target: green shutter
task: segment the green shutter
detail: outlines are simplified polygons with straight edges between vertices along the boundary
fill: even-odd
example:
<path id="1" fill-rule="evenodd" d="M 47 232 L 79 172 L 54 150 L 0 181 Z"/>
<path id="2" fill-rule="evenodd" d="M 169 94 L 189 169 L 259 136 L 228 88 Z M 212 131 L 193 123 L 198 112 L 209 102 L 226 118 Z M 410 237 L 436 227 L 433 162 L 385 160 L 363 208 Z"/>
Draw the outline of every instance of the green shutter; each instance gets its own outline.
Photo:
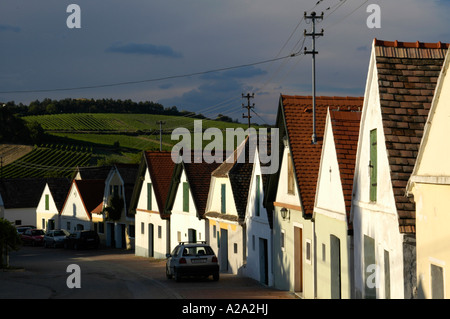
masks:
<path id="1" fill-rule="evenodd" d="M 45 210 L 49 210 L 49 196 L 47 193 L 45 196 Z"/>
<path id="2" fill-rule="evenodd" d="M 256 175 L 256 190 L 255 207 L 255 214 L 256 216 L 260 216 L 260 175 Z"/>
<path id="3" fill-rule="evenodd" d="M 183 185 L 183 211 L 185 212 L 189 212 L 189 184 L 186 182 L 184 182 Z"/>
<path id="4" fill-rule="evenodd" d="M 152 210 L 152 183 L 147 183 L 147 210 Z"/>
<path id="5" fill-rule="evenodd" d="M 221 184 L 221 213 L 225 214 L 226 212 L 226 184 Z"/>
<path id="6" fill-rule="evenodd" d="M 370 131 L 370 161 L 369 165 L 370 173 L 370 200 L 372 201 L 376 201 L 377 199 L 377 130 L 375 129 Z"/>

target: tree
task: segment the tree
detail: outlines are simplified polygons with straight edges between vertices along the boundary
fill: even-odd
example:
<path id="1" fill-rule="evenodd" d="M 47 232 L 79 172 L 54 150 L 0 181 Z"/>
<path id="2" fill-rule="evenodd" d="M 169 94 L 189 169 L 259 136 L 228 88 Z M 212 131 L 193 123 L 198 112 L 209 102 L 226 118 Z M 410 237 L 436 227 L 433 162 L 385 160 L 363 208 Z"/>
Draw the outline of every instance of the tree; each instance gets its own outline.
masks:
<path id="1" fill-rule="evenodd" d="M 21 245 L 21 240 L 19 236 L 15 227 L 6 219 L 0 218 L 0 268 L 9 268 L 9 259 L 8 252 L 12 250 L 16 250 L 20 249 Z"/>
<path id="2" fill-rule="evenodd" d="M 106 213 L 106 218 L 109 220 L 116 221 L 120 219 L 123 208 L 124 207 L 123 198 L 119 196 L 116 194 L 112 195 L 114 196 L 110 196 L 108 206 L 104 209 Z"/>

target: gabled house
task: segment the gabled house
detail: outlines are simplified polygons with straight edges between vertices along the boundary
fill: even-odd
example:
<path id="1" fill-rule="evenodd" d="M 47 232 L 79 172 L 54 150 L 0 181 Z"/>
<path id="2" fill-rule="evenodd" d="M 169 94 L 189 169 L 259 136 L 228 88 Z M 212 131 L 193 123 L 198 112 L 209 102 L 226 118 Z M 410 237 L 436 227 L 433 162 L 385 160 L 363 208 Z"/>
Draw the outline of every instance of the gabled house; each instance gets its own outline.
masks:
<path id="1" fill-rule="evenodd" d="M 211 173 L 221 164 L 216 162 L 208 163 L 204 161 L 199 163 L 193 160 L 190 164 L 183 161 L 175 165 L 172 177 L 167 200 L 166 202 L 164 214 L 170 216 L 170 239 L 169 243 L 170 251 L 180 242 L 210 241 L 207 237 L 208 232 L 206 228 L 205 217 L 205 213 L 211 179 Z"/>
<path id="2" fill-rule="evenodd" d="M 448 162 L 450 155 L 450 148 L 447 138 L 450 134 L 450 127 L 448 121 L 450 117 L 450 78 L 448 73 L 450 63 L 449 50 L 447 54 L 436 87 L 434 96 L 425 126 L 423 135 L 414 169 L 408 182 L 407 193 L 413 196 L 416 206 L 416 241 L 418 298 L 448 299 L 450 295 L 450 282 L 448 274 L 450 270 L 450 251 L 448 245 L 450 241 L 450 216 L 448 212 L 450 205 L 450 166 Z"/>
<path id="3" fill-rule="evenodd" d="M 132 164 L 114 164 L 111 168 L 105 180 L 103 204 L 103 212 L 105 216 L 106 229 L 101 223 L 98 230 L 99 234 L 106 233 L 106 247 L 133 249 L 135 244 L 135 225 L 134 214 L 129 214 L 129 208 L 138 170 L 138 165 Z"/>
<path id="4" fill-rule="evenodd" d="M 36 209 L 44 188 L 45 186 L 45 179 L 31 178 L 17 178 L 13 179 L 0 179 L 0 217 L 10 221 L 15 225 L 30 225 L 40 227 L 41 225 L 36 225 Z"/>
<path id="5" fill-rule="evenodd" d="M 335 110 L 328 110 L 325 125 L 325 129 L 318 178 L 313 218 L 315 225 L 317 276 L 317 298 L 324 299 L 350 299 L 352 295 L 352 288 L 353 274 L 351 270 L 353 266 L 352 251 L 352 226 L 350 222 L 350 215 L 354 172 L 359 131 L 361 112 L 351 112 Z"/>
<path id="6" fill-rule="evenodd" d="M 263 201 L 269 175 L 261 168 L 267 165 L 260 160 L 260 146 L 255 149 L 254 160 L 249 163 L 238 163 L 232 172 L 231 179 L 243 180 L 249 173 L 248 190 L 243 196 L 247 196 L 245 212 L 245 217 L 246 243 L 245 245 L 247 249 L 245 271 L 245 275 L 256 280 L 265 285 L 273 286 L 272 239 L 272 227 L 273 223 L 271 211 L 267 211 L 263 205 Z"/>
<path id="7" fill-rule="evenodd" d="M 413 169 L 436 85 L 448 46 L 447 44 L 437 43 L 383 41 L 375 39 L 373 43 L 366 85 L 359 137 L 354 179 L 351 219 L 354 231 L 354 266 L 355 298 L 414 298 L 416 289 L 416 218 L 414 199 L 405 196 L 407 182 Z"/>
<path id="8" fill-rule="evenodd" d="M 71 180 L 67 178 L 47 178 L 45 186 L 36 208 L 36 223 L 37 227 L 47 230 L 52 230 L 60 227 L 60 222 L 59 217 L 71 185 Z"/>
<path id="9" fill-rule="evenodd" d="M 243 269 L 246 259 L 246 228 L 244 222 L 246 205 L 252 165 L 248 165 L 250 170 L 239 170 L 239 177 L 232 171 L 242 162 L 248 162 L 248 147 L 246 147 L 248 139 L 245 139 L 232 154 L 211 173 L 211 181 L 207 200 L 205 216 L 207 220 L 206 228 L 208 231 L 210 245 L 217 254 L 221 272 L 237 274 L 243 274 Z"/>
<path id="10" fill-rule="evenodd" d="M 61 223 L 60 228 L 72 232 L 79 230 L 93 230 L 98 231 L 99 225 L 104 222 L 103 213 L 103 200 L 105 184 L 105 180 L 78 180 L 74 179 L 68 193 L 63 207 L 60 214 L 60 219 Z M 99 232 L 100 239 L 103 244 L 106 238 Z"/>
<path id="11" fill-rule="evenodd" d="M 141 160 L 136 180 L 130 205 L 130 213 L 135 215 L 136 232 L 135 235 L 135 254 L 138 256 L 159 258 L 161 259 L 165 258 L 166 253 L 170 253 L 169 239 L 170 231 L 170 215 L 165 213 L 165 207 L 171 182 L 175 164 L 172 160 L 170 152 L 148 151 L 144 151 Z"/>
<path id="12" fill-rule="evenodd" d="M 271 175 L 264 201 L 266 209 L 272 210 L 273 218 L 273 262 L 274 286 L 279 289 L 292 291 L 305 298 L 316 298 L 315 268 L 316 252 L 315 234 L 313 216 L 322 146 L 327 109 L 358 110 L 362 105 L 362 98 L 342 97 L 317 97 L 315 113 L 315 131 L 317 135 L 317 144 L 312 144 L 313 119 L 312 96 L 296 96 L 280 95 L 276 125 L 279 129 L 280 143 L 280 159 L 281 163 L 278 173 Z"/>

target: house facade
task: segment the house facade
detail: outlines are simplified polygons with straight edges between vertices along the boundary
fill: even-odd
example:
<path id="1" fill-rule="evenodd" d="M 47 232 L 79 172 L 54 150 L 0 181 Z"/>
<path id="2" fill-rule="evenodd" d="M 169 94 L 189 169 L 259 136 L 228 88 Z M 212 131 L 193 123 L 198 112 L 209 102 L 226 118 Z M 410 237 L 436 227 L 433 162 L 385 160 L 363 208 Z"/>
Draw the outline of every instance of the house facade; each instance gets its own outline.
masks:
<path id="1" fill-rule="evenodd" d="M 367 80 L 359 137 L 354 179 L 351 219 L 354 231 L 354 276 L 356 298 L 414 298 L 416 293 L 415 207 L 413 199 L 405 196 L 406 184 L 414 167 L 419 146 L 436 84 L 446 51 L 442 44 L 412 43 L 382 41 L 375 39 L 373 44 Z"/>
<path id="2" fill-rule="evenodd" d="M 448 51 L 435 91 L 433 100 L 425 127 L 416 163 L 408 183 L 407 193 L 413 196 L 416 206 L 416 242 L 417 264 L 417 280 L 418 298 L 437 299 L 448 299 L 450 295 L 450 282 L 449 278 L 450 252 L 448 248 L 448 243 L 450 239 L 450 217 L 447 210 L 450 205 L 450 168 L 448 161 L 450 150 L 448 143 L 443 137 L 449 136 L 450 132 L 448 121 L 450 114 L 450 79 L 448 72 L 450 60 Z"/>
<path id="3" fill-rule="evenodd" d="M 36 226 L 46 231 L 60 228 L 60 214 L 71 184 L 71 180 L 64 178 L 49 178 L 46 182 L 45 186 L 36 209 Z"/>
<path id="4" fill-rule="evenodd" d="M 102 213 L 106 214 L 105 225 L 100 225 L 98 233 L 105 233 L 107 247 L 121 248 L 128 249 L 133 249 L 135 244 L 135 224 L 134 215 L 128 214 L 132 193 L 136 179 L 138 169 L 138 165 L 130 164 L 116 164 L 111 169 L 105 180 L 103 203 L 103 208 Z M 109 208 L 115 199 L 118 206 L 119 204 L 120 213 L 113 218 L 108 213 Z M 121 204 L 117 203 L 120 199 Z"/>
<path id="5" fill-rule="evenodd" d="M 74 179 L 68 193 L 63 207 L 60 214 L 60 219 L 61 223 L 59 228 L 72 232 L 79 230 L 99 230 L 99 224 L 104 223 L 104 217 L 102 213 L 104 190 L 105 184 L 104 180 L 78 180 Z M 99 232 L 99 236 L 102 244 L 105 244 L 106 239 L 103 233 Z"/>
<path id="6" fill-rule="evenodd" d="M 164 215 L 165 207 L 173 172 L 175 165 L 171 158 L 170 152 L 147 151 L 143 153 L 135 186 L 133 192 L 130 208 L 135 215 L 136 231 L 136 237 L 135 254 L 138 256 L 159 258 L 164 259 L 166 253 L 170 253 L 170 226 L 169 214 Z"/>
<path id="7" fill-rule="evenodd" d="M 323 146 L 320 164 L 314 212 L 316 245 L 317 281 L 317 298 L 324 299 L 348 299 L 352 298 L 353 264 L 353 245 L 352 227 L 349 222 L 352 196 L 353 178 L 359 130 L 361 112 L 347 112 L 335 110 L 328 110 L 325 127 Z"/>
<path id="8" fill-rule="evenodd" d="M 200 163 L 186 163 L 182 161 L 175 166 L 168 195 L 167 202 L 165 209 L 165 214 L 170 214 L 170 252 L 180 242 L 211 241 L 208 237 L 209 232 L 206 227 L 205 217 L 205 213 L 211 179 L 211 174 L 220 164 L 215 162 L 211 163 L 202 162 Z"/>
<path id="9" fill-rule="evenodd" d="M 333 109 L 358 110 L 362 104 L 362 98 L 342 97 L 317 97 L 315 113 L 315 131 L 317 135 L 317 142 L 312 144 L 313 120 L 312 98 L 305 96 L 294 96 L 282 95 L 280 99 L 277 118 L 277 125 L 279 129 L 281 152 L 281 164 L 278 174 L 271 175 L 265 201 L 265 206 L 269 211 L 273 200 L 273 252 L 274 286 L 280 289 L 292 291 L 304 298 L 315 298 L 317 294 L 316 279 L 317 271 L 315 262 L 317 255 L 313 212 L 315 200 L 326 115 L 328 108 Z"/>

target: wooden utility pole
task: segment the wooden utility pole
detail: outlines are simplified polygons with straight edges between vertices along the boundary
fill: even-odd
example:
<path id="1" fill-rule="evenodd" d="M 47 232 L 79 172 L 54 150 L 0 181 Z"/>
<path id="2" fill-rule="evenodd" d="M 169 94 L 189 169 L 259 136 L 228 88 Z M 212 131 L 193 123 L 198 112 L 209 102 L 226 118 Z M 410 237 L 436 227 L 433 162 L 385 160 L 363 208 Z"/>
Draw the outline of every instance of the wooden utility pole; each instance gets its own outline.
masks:
<path id="1" fill-rule="evenodd" d="M 242 92 L 242 98 L 247 98 L 247 103 L 246 107 L 243 103 L 242 106 L 243 108 L 247 108 L 248 114 L 249 115 L 242 115 L 243 118 L 247 118 L 248 120 L 248 128 L 250 128 L 251 124 L 251 120 L 250 120 L 252 116 L 250 114 L 251 109 L 254 108 L 255 104 L 253 102 L 252 106 L 250 103 L 250 99 L 254 98 L 254 93 L 245 95 Z"/>
<path id="2" fill-rule="evenodd" d="M 166 122 L 161 120 L 159 121 L 158 121 L 155 123 L 160 125 L 160 151 L 162 151 L 162 125 L 166 124 Z"/>
<path id="3" fill-rule="evenodd" d="M 316 92 L 315 81 L 316 83 L 315 76 L 315 55 L 319 53 L 315 49 L 315 38 L 323 35 L 323 30 L 319 33 L 315 33 L 315 26 L 316 20 L 320 21 L 323 20 L 323 13 L 319 16 L 316 15 L 316 12 L 312 12 L 309 16 L 305 11 L 304 15 L 305 21 L 312 20 L 312 32 L 308 33 L 304 29 L 304 36 L 312 36 L 312 50 L 309 52 L 305 46 L 304 54 L 312 54 L 312 85 L 313 107 L 313 131 L 311 144 L 317 144 L 316 125 Z"/>

